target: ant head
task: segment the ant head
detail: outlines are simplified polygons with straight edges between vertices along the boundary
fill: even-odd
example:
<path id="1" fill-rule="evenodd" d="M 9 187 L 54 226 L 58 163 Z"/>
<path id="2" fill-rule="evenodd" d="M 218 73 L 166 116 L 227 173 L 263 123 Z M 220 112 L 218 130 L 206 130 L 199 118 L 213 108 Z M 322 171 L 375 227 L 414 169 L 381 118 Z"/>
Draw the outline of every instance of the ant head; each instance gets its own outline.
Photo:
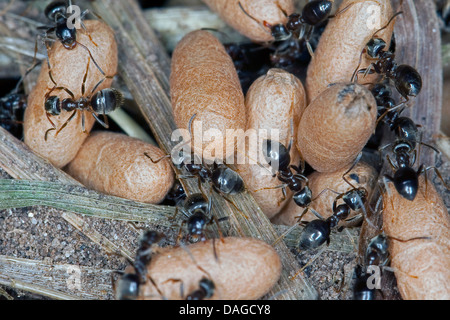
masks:
<path id="1" fill-rule="evenodd" d="M 412 96 L 417 96 L 421 90 L 422 86 L 422 80 L 420 75 L 416 69 L 408 65 L 399 65 L 395 70 L 395 85 L 398 91 L 403 97 Z"/>
<path id="2" fill-rule="evenodd" d="M 371 91 L 374 97 L 378 100 L 378 99 L 383 98 L 390 97 L 392 94 L 392 92 L 389 85 L 384 83 L 379 83 L 375 84 Z"/>
<path id="3" fill-rule="evenodd" d="M 57 25 L 55 30 L 55 34 L 56 36 L 60 41 L 66 49 L 71 50 L 75 48 L 77 43 L 76 38 L 76 28 L 74 27 L 70 28 L 67 24 L 65 19 L 62 19 Z"/>
<path id="4" fill-rule="evenodd" d="M 113 88 L 107 88 L 97 92 L 91 99 L 91 104 L 92 108 L 96 113 L 101 114 L 106 114 L 110 113 L 121 106 L 123 103 L 123 95 L 117 90 Z"/>
<path id="5" fill-rule="evenodd" d="M 278 24 L 270 27 L 271 33 L 275 40 L 276 41 L 283 41 L 289 39 L 291 36 L 291 32 L 287 29 L 285 25 L 281 24 Z"/>
<path id="6" fill-rule="evenodd" d="M 64 1 L 53 1 L 46 7 L 44 12 L 46 17 L 53 22 L 56 22 L 60 16 L 64 17 L 66 13 L 66 2 Z"/>
<path id="7" fill-rule="evenodd" d="M 147 248 L 151 246 L 153 244 L 160 241 L 164 236 L 161 234 L 155 231 L 151 230 L 147 230 L 142 236 L 140 240 L 140 246 L 144 248 L 144 247 Z"/>
<path id="8" fill-rule="evenodd" d="M 49 114 L 53 116 L 56 116 L 60 114 L 61 112 L 61 107 L 60 100 L 58 96 L 51 96 L 47 98 L 45 102 L 45 111 Z"/>
<path id="9" fill-rule="evenodd" d="M 118 282 L 118 287 L 116 291 L 116 299 L 119 300 L 134 300 L 138 297 L 139 291 L 139 278 L 136 274 L 128 273 L 127 273 L 120 278 Z"/>
<path id="10" fill-rule="evenodd" d="M 290 162 L 290 155 L 288 149 L 281 143 L 277 141 L 267 140 L 263 140 L 263 154 L 268 164 L 273 168 L 277 166 L 279 171 L 284 171 L 288 169 Z"/>
<path id="11" fill-rule="evenodd" d="M 367 43 L 366 48 L 367 54 L 372 58 L 379 58 L 380 55 L 382 51 L 386 48 L 387 44 L 386 43 L 383 39 L 379 38 L 373 38 Z"/>
<path id="12" fill-rule="evenodd" d="M 199 283 L 200 288 L 203 289 L 206 293 L 206 298 L 209 298 L 214 294 L 215 286 L 212 280 L 211 280 L 207 278 L 202 278 Z"/>
<path id="13" fill-rule="evenodd" d="M 395 144 L 392 149 L 393 153 L 397 155 L 402 154 L 410 154 L 413 150 L 414 152 L 414 147 L 412 143 L 412 142 L 406 139 L 400 139 Z"/>
<path id="14" fill-rule="evenodd" d="M 203 238 L 204 228 L 208 221 L 203 211 L 201 210 L 197 210 L 188 218 L 187 225 L 188 232 L 191 237 L 193 241 L 198 241 L 198 240 Z"/>

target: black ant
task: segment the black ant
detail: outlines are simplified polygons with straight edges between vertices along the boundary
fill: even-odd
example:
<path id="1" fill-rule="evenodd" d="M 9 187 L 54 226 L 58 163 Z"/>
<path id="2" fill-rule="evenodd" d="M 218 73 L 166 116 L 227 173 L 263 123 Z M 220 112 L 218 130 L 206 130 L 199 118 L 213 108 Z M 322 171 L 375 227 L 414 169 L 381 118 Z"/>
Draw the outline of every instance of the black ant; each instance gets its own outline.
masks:
<path id="1" fill-rule="evenodd" d="M 218 225 L 219 219 L 218 221 L 212 213 L 212 202 L 210 197 L 208 201 L 202 193 L 195 193 L 190 195 L 185 199 L 182 207 L 177 206 L 175 215 L 180 210 L 184 214 L 187 219 L 182 222 L 182 226 L 187 223 L 187 232 L 189 237 L 192 242 L 202 241 L 206 241 L 205 231 L 205 227 L 215 221 Z M 177 242 L 180 238 L 181 234 L 181 227 Z M 220 236 L 222 239 L 222 236 L 219 229 Z"/>
<path id="2" fill-rule="evenodd" d="M 18 135 L 20 130 L 20 122 L 23 117 L 23 112 L 27 105 L 27 95 L 22 93 L 18 93 L 13 91 L 4 97 L 0 98 L 0 120 L 1 126 L 14 135 Z"/>
<path id="3" fill-rule="evenodd" d="M 110 113 L 121 106 L 123 103 L 123 95 L 117 90 L 112 88 L 108 88 L 101 90 L 94 94 L 94 92 L 105 79 L 100 80 L 93 88 L 88 96 L 85 96 L 85 83 L 89 68 L 90 59 L 88 57 L 88 61 L 86 71 L 81 88 L 82 97 L 76 101 L 74 94 L 68 89 L 64 87 L 54 87 L 45 95 L 45 109 L 47 117 L 53 127 L 47 130 L 45 134 L 45 140 L 47 140 L 48 133 L 53 130 L 56 130 L 55 137 L 57 136 L 62 129 L 66 127 L 69 122 L 74 118 L 77 112 L 81 112 L 82 122 L 82 128 L 83 132 L 86 132 L 85 125 L 85 116 L 84 111 L 89 111 L 92 115 L 103 127 L 108 128 L 109 126 L 106 114 Z M 74 111 L 58 130 L 52 121 L 51 122 L 50 116 L 59 116 L 62 110 L 69 112 Z M 61 101 L 58 96 L 49 96 L 55 90 L 63 90 L 71 96 Z M 99 114 L 103 114 L 104 122 L 98 117 Z"/>
<path id="4" fill-rule="evenodd" d="M 287 22 L 283 24 L 270 25 L 266 20 L 262 22 L 263 27 L 268 28 L 275 41 L 282 41 L 287 40 L 293 36 L 297 37 L 299 39 L 305 39 L 305 41 L 309 52 L 313 57 L 313 51 L 310 44 L 310 40 L 313 29 L 329 19 L 334 17 L 348 9 L 353 4 L 351 4 L 332 17 L 331 13 L 334 1 L 324 0 L 314 0 L 307 3 L 303 8 L 301 13 L 294 13 L 289 15 L 279 6 L 279 8 L 287 18 Z M 244 13 L 252 19 L 259 23 L 256 19 L 246 12 L 241 3 L 239 1 L 239 6 Z"/>
<path id="5" fill-rule="evenodd" d="M 389 251 L 390 239 L 397 241 L 404 242 L 415 240 L 428 240 L 432 238 L 428 237 L 415 237 L 407 240 L 399 239 L 394 237 L 388 236 L 383 232 L 382 232 L 370 240 L 365 251 L 363 259 L 363 265 L 359 264 L 355 267 L 354 274 L 356 279 L 353 288 L 353 296 L 354 300 L 375 300 L 376 291 L 378 286 L 374 283 L 372 288 L 368 288 L 368 282 L 372 276 L 365 271 L 369 271 L 370 267 L 382 267 L 389 271 L 394 271 L 392 268 L 388 267 L 390 260 L 390 255 Z"/>
<path id="6" fill-rule="evenodd" d="M 409 101 L 409 97 L 415 97 L 420 93 L 422 86 L 422 80 L 420 75 L 416 69 L 409 65 L 404 64 L 398 65 L 395 59 L 395 54 L 390 47 L 387 51 L 387 44 L 383 39 L 375 37 L 377 33 L 386 28 L 398 15 L 402 14 L 402 10 L 393 16 L 385 26 L 375 32 L 360 54 L 360 61 L 352 76 L 351 81 L 357 80 L 357 73 L 364 73 L 365 76 L 373 71 L 393 81 L 396 88 L 399 93 L 405 100 L 396 106 L 390 108 L 385 112 L 390 112 Z M 371 63 L 368 68 L 363 69 L 359 69 L 364 52 L 372 59 L 376 62 Z"/>
<path id="7" fill-rule="evenodd" d="M 324 220 L 323 218 L 314 220 L 307 223 L 300 236 L 298 245 L 301 250 L 311 250 L 320 247 L 323 243 L 327 242 L 327 246 L 330 241 L 331 230 L 337 226 L 339 222 L 347 219 L 352 209 L 355 211 L 363 209 L 367 196 L 367 191 L 363 188 L 354 188 L 344 193 L 343 193 L 336 198 L 333 204 L 333 215 Z M 344 204 L 336 205 L 339 198 L 343 198 Z"/>
<path id="8" fill-rule="evenodd" d="M 186 197 L 186 193 L 181 183 L 177 180 L 169 191 L 165 199 L 172 202 L 176 205 L 180 204 Z"/>
<path id="9" fill-rule="evenodd" d="M 371 266 L 377 266 L 379 267 L 387 265 L 390 259 L 389 254 L 389 242 L 387 237 L 382 233 L 371 240 L 368 245 L 365 252 L 364 259 L 364 264 L 366 267 Z M 370 276 L 364 269 L 366 269 L 359 263 L 355 268 L 355 274 L 356 280 L 353 287 L 353 296 L 354 300 L 374 300 L 375 298 L 376 287 L 370 288 L 367 286 Z"/>
<path id="10" fill-rule="evenodd" d="M 383 146 L 380 150 L 392 145 L 392 152 L 395 158 L 394 163 L 388 154 L 386 157 L 394 171 L 394 176 L 386 175 L 383 178 L 392 181 L 398 193 L 403 197 L 411 201 L 415 199 L 419 186 L 419 175 L 426 172 L 431 169 L 434 169 L 439 178 L 441 179 L 447 189 L 449 189 L 442 177 L 439 171 L 436 167 L 432 166 L 425 168 L 422 163 L 417 170 L 412 169 L 416 161 L 416 156 L 417 152 L 415 146 L 416 141 L 404 138 L 398 138 L 394 143 Z M 435 152 L 440 153 L 438 150 L 431 146 L 420 142 L 434 150 Z M 406 129 L 405 132 L 409 132 Z"/>
<path id="11" fill-rule="evenodd" d="M 35 48 L 35 53 L 33 61 L 36 61 L 36 56 L 38 48 L 38 38 L 41 37 L 47 51 L 47 61 L 49 72 L 49 76 L 52 82 L 56 85 L 51 72 L 51 67 L 48 55 L 49 49 L 48 41 L 49 42 L 59 41 L 67 50 L 72 50 L 78 46 L 80 46 L 86 50 L 95 65 L 102 75 L 108 78 L 112 78 L 112 76 L 107 76 L 102 69 L 97 63 L 88 47 L 77 41 L 77 30 L 75 25 L 70 25 L 70 19 L 72 16 L 67 17 L 66 15 L 72 8 L 72 2 L 69 0 L 69 5 L 66 4 L 66 1 L 52 1 L 45 9 L 44 14 L 52 24 L 51 26 L 42 26 L 38 27 L 38 30 L 44 30 L 43 34 L 39 34 L 36 39 Z M 96 46 L 98 46 L 93 40 L 82 20 L 89 12 L 89 10 L 85 10 L 76 18 L 80 23 L 80 24 L 92 43 Z M 33 62 L 33 66 L 27 70 L 27 74 L 38 64 Z M 101 19 L 97 14 L 93 13 L 96 16 Z M 49 36 L 54 34 L 54 38 Z"/>
<path id="12" fill-rule="evenodd" d="M 290 150 L 292 145 L 292 140 L 287 149 L 281 142 L 270 140 L 263 140 L 263 154 L 267 163 L 271 166 L 273 171 L 277 167 L 276 174 L 277 178 L 284 184 L 275 188 L 282 188 L 283 196 L 286 199 L 286 188 L 288 188 L 294 192 L 293 199 L 298 206 L 306 208 L 303 214 L 307 212 L 309 204 L 313 201 L 312 196 L 312 192 L 308 185 L 308 180 L 302 173 L 303 171 L 296 166 L 291 164 Z M 297 172 L 295 175 L 291 170 L 291 168 Z M 306 183 L 304 187 L 302 187 L 302 182 Z"/>
<path id="13" fill-rule="evenodd" d="M 162 240 L 165 236 L 155 231 L 149 230 L 142 235 L 136 257 L 134 262 L 129 263 L 134 267 L 135 273 L 126 273 L 119 279 L 118 286 L 116 293 L 116 298 L 119 300 L 134 300 L 138 297 L 140 286 L 146 283 L 148 278 L 154 283 L 154 282 L 148 274 L 147 269 L 152 257 L 152 246 Z"/>
<path id="14" fill-rule="evenodd" d="M 325 220 L 318 212 L 308 207 L 298 218 L 299 222 L 309 208 L 318 218 L 307 223 L 301 233 L 298 245 L 299 249 L 306 250 L 316 249 L 326 242 L 329 244 L 330 240 L 331 230 L 338 226 L 339 222 L 346 220 L 350 214 L 351 210 L 356 211 L 362 210 L 365 217 L 365 206 L 368 196 L 367 190 L 363 187 L 357 187 L 348 181 L 345 176 L 350 172 L 359 161 L 362 156 L 362 153 L 360 153 L 350 168 L 344 173 L 342 177 L 347 184 L 352 188 L 344 193 L 339 193 L 335 191 L 328 189 L 323 190 L 316 198 L 326 191 L 332 191 L 338 194 L 333 203 L 333 214 Z M 337 205 L 337 204 L 340 199 L 342 199 L 344 203 Z M 292 229 L 290 229 L 284 234 L 287 234 Z M 295 224 L 292 228 L 296 227 Z"/>
<path id="15" fill-rule="evenodd" d="M 153 163 L 157 163 L 163 159 L 169 157 L 171 157 L 173 164 L 180 170 L 184 169 L 187 173 L 180 176 L 177 178 L 197 178 L 200 191 L 202 182 L 209 182 L 214 190 L 221 195 L 224 199 L 232 204 L 235 208 L 239 210 L 232 200 L 227 198 L 226 195 L 232 195 L 244 192 L 245 190 L 245 186 L 242 178 L 236 171 L 225 165 L 214 163 L 211 165 L 204 164 L 192 151 L 188 152 L 181 147 L 190 141 L 186 141 L 180 146 L 175 147 L 171 154 L 166 155 L 158 159 L 154 160 L 146 153 L 143 154 L 150 159 Z M 189 121 L 189 131 L 191 134 L 191 125 L 196 114 L 194 114 Z"/>

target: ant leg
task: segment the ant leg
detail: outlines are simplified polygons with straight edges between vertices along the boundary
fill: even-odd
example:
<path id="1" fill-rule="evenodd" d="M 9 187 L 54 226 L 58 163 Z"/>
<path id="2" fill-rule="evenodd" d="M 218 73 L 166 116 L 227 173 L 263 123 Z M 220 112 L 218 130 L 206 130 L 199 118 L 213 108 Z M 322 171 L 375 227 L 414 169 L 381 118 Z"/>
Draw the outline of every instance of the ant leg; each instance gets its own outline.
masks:
<path id="1" fill-rule="evenodd" d="M 426 176 L 426 172 L 429 170 L 434 169 L 434 170 L 436 174 L 442 182 L 445 188 L 449 190 L 450 188 L 449 184 L 448 186 L 447 184 L 443 178 L 443 177 L 439 170 L 434 166 L 431 166 L 421 170 L 425 173 Z M 418 169 L 418 174 L 420 173 Z"/>
<path id="2" fill-rule="evenodd" d="M 355 160 L 351 166 L 342 176 L 343 180 L 353 188 L 354 189 L 358 189 L 346 179 L 345 176 L 346 175 L 355 167 L 360 160 L 362 156 L 362 150 L 358 155 Z"/>
<path id="3" fill-rule="evenodd" d="M 306 214 L 309 209 L 310 208 L 305 208 L 307 209 L 304 209 L 302 213 L 298 216 L 293 217 L 297 220 L 298 225 L 299 223 L 300 225 L 301 220 L 305 214 Z"/>
<path id="4" fill-rule="evenodd" d="M 305 38 L 305 42 L 309 53 L 312 59 L 314 57 L 314 53 L 312 48 L 310 42 L 311 35 L 314 28 L 315 27 L 309 26 L 308 31 Z"/>
<path id="5" fill-rule="evenodd" d="M 82 20 L 90 11 L 87 8 L 86 10 L 82 12 L 79 18 L 80 20 L 80 25 L 84 31 L 85 33 L 89 38 L 92 43 L 97 47 L 98 47 L 98 45 L 97 43 L 93 41 L 91 34 L 88 32 L 86 27 Z"/>
<path id="6" fill-rule="evenodd" d="M 66 121 L 60 128 L 60 129 L 57 130 L 55 134 L 55 138 L 59 133 L 60 132 L 65 128 L 69 122 L 73 119 L 76 114 L 78 110 L 74 110 L 74 111 L 71 115 Z"/>
<path id="7" fill-rule="evenodd" d="M 151 160 L 151 162 L 155 164 L 166 158 L 169 158 L 170 156 L 171 155 L 166 155 L 161 157 L 156 160 L 153 160 L 150 155 L 146 152 L 144 152 L 144 155 Z"/>
<path id="8" fill-rule="evenodd" d="M 315 201 L 317 199 L 323 194 L 328 191 L 332 192 L 338 195 L 341 195 L 341 193 L 336 191 L 329 188 L 326 188 L 324 189 L 315 197 L 311 200 L 311 202 Z"/>
<path id="9" fill-rule="evenodd" d="M 269 190 L 282 188 L 284 189 L 289 185 L 285 184 L 281 184 L 283 185 L 279 185 L 274 187 L 266 187 L 255 190 L 253 190 L 251 191 L 255 193 L 263 190 Z"/>
<path id="10" fill-rule="evenodd" d="M 89 105 L 89 110 L 92 115 L 98 123 L 100 123 L 103 127 L 107 129 L 109 128 L 109 124 L 107 118 L 105 118 L 106 122 L 102 121 L 98 116 L 98 114 L 91 108 L 93 107 Z M 102 116 L 106 117 L 105 115 Z"/>
<path id="11" fill-rule="evenodd" d="M 393 182 L 394 180 L 391 176 L 387 175 L 385 175 L 384 174 L 382 182 L 383 181 L 384 188 L 386 192 L 391 199 L 391 206 L 394 210 L 394 204 L 392 195 L 391 190 L 388 185 L 387 183 L 388 181 Z"/>
<path id="12" fill-rule="evenodd" d="M 298 224 L 295 224 L 288 229 L 282 234 L 272 243 L 272 247 L 273 247 L 281 240 L 285 238 L 283 237 L 286 237 L 291 231 L 297 227 L 298 227 Z"/>
<path id="13" fill-rule="evenodd" d="M 82 132 L 84 133 L 88 133 L 87 132 L 85 125 L 85 114 L 83 109 L 81 112 L 81 114 L 82 128 Z"/>
<path id="14" fill-rule="evenodd" d="M 294 275 L 292 276 L 290 276 L 290 280 L 295 280 L 298 275 L 302 272 L 311 264 L 321 255 L 326 248 L 325 246 L 321 248 L 317 254 L 316 254 Z"/>

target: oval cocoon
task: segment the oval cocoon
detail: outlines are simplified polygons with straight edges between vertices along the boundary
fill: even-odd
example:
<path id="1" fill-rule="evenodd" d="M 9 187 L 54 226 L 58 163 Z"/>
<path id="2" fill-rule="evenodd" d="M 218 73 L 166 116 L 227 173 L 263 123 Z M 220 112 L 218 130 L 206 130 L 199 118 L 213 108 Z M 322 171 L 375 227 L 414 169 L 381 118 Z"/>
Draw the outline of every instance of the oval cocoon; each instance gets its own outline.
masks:
<path id="1" fill-rule="evenodd" d="M 281 272 L 281 261 L 275 250 L 268 244 L 259 240 L 251 238 L 243 238 L 227 237 L 222 240 L 217 239 L 213 241 L 212 239 L 187 246 L 187 249 L 180 247 L 165 249 L 153 256 L 148 268 L 148 272 L 165 298 L 172 300 L 185 299 L 180 296 L 180 284 L 183 283 L 184 293 L 186 295 L 197 289 L 201 278 L 206 277 L 213 281 L 215 286 L 214 295 L 209 299 L 218 300 L 253 300 L 261 297 L 268 292 L 279 279 Z M 148 281 L 140 290 L 140 299 L 155 299 L 162 298 L 151 283 Z M 167 281 L 171 279 L 176 279 L 181 281 Z M 218 261 L 214 255 L 214 249 L 217 255 Z"/>
<path id="2" fill-rule="evenodd" d="M 310 208 L 315 210 L 322 215 L 325 219 L 329 217 L 333 214 L 333 203 L 339 194 L 329 191 L 321 192 L 327 189 L 327 188 L 343 194 L 353 188 L 348 183 L 343 180 L 342 176 L 349 168 L 345 168 L 335 172 L 328 173 L 314 172 L 308 176 L 309 184 L 313 197 L 320 196 L 310 204 Z M 346 176 L 347 180 L 356 187 L 364 187 L 370 195 L 377 181 L 378 173 L 373 167 L 363 162 L 359 162 Z M 296 218 L 301 215 L 305 208 L 300 207 L 291 199 L 289 203 L 286 207 L 280 214 L 275 217 L 273 222 L 277 224 L 293 225 L 299 222 Z M 303 216 L 302 221 L 310 221 L 318 218 L 311 212 L 309 211 Z M 337 205 L 343 203 L 342 199 L 337 202 Z M 352 211 L 350 217 L 356 212 Z"/>
<path id="3" fill-rule="evenodd" d="M 293 127 L 293 143 L 290 154 L 292 164 L 298 165 L 299 156 L 294 146 L 296 139 L 295 129 L 298 125 L 302 113 L 306 106 L 306 95 L 301 81 L 296 77 L 288 72 L 281 69 L 273 68 L 268 71 L 266 75 L 259 77 L 250 87 L 247 93 L 245 102 L 248 118 L 246 128 L 247 132 L 254 130 L 258 136 L 258 147 L 261 147 L 264 137 L 260 136 L 261 130 L 266 130 L 269 138 L 272 130 L 278 130 L 278 135 L 276 140 L 288 147 L 291 137 L 291 120 Z M 291 196 L 291 191 L 287 188 L 287 198 L 283 201 L 283 194 L 281 189 L 264 189 L 278 186 L 282 184 L 277 177 L 273 177 L 270 171 L 253 162 L 249 162 L 245 164 L 239 164 L 237 168 L 245 183 L 246 187 L 252 194 L 264 213 L 270 218 L 278 213 Z M 246 160 L 257 160 L 259 150 L 248 148 L 246 152 Z"/>
<path id="4" fill-rule="evenodd" d="M 390 0 L 377 1 L 373 0 L 343 0 L 336 12 L 340 12 L 335 18 L 330 19 L 320 39 L 307 71 L 306 86 L 309 103 L 313 100 L 332 83 L 351 81 L 353 73 L 358 66 L 360 60 L 361 52 L 377 30 L 385 26 L 394 14 Z M 389 45 L 393 31 L 395 20 L 384 29 L 375 35 L 381 38 Z M 380 75 L 374 74 L 363 78 L 360 74 L 359 83 L 368 83 L 375 82 Z M 364 53 L 359 69 L 368 67 L 372 61 L 367 59 Z"/>
<path id="5" fill-rule="evenodd" d="M 174 183 L 174 175 L 169 160 L 165 158 L 155 164 L 143 153 L 147 153 L 154 161 L 166 155 L 163 151 L 152 145 L 131 137 L 121 134 L 105 131 L 99 131 L 92 133 L 82 146 L 75 158 L 67 167 L 67 172 L 87 187 L 102 192 L 116 196 L 138 201 L 156 204 L 162 201 Z"/>
<path id="6" fill-rule="evenodd" d="M 317 172 L 333 172 L 351 165 L 374 132 L 376 124 L 377 110 L 376 102 L 370 91 L 361 85 L 350 83 L 339 83 L 331 86 L 320 94 L 315 100 L 310 103 L 303 114 L 298 128 L 297 145 L 301 155 Z"/>
<path id="7" fill-rule="evenodd" d="M 80 111 L 55 138 L 55 131 L 49 131 L 47 142 L 44 135 L 52 126 L 46 115 L 45 106 L 45 96 L 55 85 L 50 78 L 47 63 L 44 62 L 36 85 L 29 95 L 24 117 L 24 141 L 31 149 L 60 168 L 64 166 L 74 158 L 82 144 L 88 135 L 82 131 L 81 116 Z M 66 50 L 60 42 L 56 41 L 49 52 L 49 57 L 52 75 L 58 87 L 64 87 L 71 91 L 77 100 L 82 96 L 81 88 L 86 71 L 89 55 L 88 51 L 78 44 L 71 50 Z M 112 28 L 98 20 L 86 20 L 84 23 L 93 40 L 98 46 L 93 44 L 83 29 L 77 29 L 77 41 L 90 49 L 95 60 L 106 75 L 113 76 L 117 71 L 117 46 Z M 100 80 L 104 78 L 91 59 L 85 85 L 85 96 L 92 95 L 91 91 Z M 62 111 L 59 116 L 49 116 L 58 130 L 73 113 Z M 96 122 L 90 112 L 85 112 L 85 128 L 88 133 Z M 55 90 L 49 95 L 56 95 L 62 100 L 71 96 L 63 90 Z M 110 87 L 113 79 L 106 79 L 94 92 Z"/>
<path id="8" fill-rule="evenodd" d="M 231 59 L 218 39 L 208 32 L 199 30 L 189 33 L 179 42 L 172 56 L 172 61 L 170 81 L 172 105 L 175 121 L 179 129 L 188 129 L 191 118 L 196 115 L 192 123 L 194 152 L 201 158 L 206 160 L 225 159 L 226 148 L 235 151 L 235 140 L 226 141 L 227 130 L 245 129 L 245 114 L 244 97 L 236 70 Z M 196 141 L 193 137 L 200 137 L 203 141 Z M 190 137 L 183 135 L 186 142 Z"/>
<path id="9" fill-rule="evenodd" d="M 290 0 L 261 0 L 257 1 L 251 0 L 203 0 L 203 2 L 219 15 L 225 22 L 250 39 L 257 42 L 265 42 L 274 40 L 271 34 L 270 28 L 264 26 L 264 21 L 273 26 L 279 24 L 286 24 L 287 20 L 287 16 L 293 13 L 295 9 L 294 1 Z M 239 7 L 240 2 L 245 12 Z"/>
<path id="10" fill-rule="evenodd" d="M 441 198 L 429 179 L 425 186 L 425 179 L 422 175 L 419 180 L 419 191 L 413 201 L 407 200 L 398 193 L 392 183 L 388 182 L 389 191 L 383 193 L 383 227 L 387 235 L 402 240 L 407 240 L 419 237 L 428 237 L 432 239 L 417 239 L 404 242 L 391 239 L 390 243 L 391 265 L 394 269 L 398 287 L 402 298 L 406 300 L 450 300 L 450 221 L 449 214 Z"/>

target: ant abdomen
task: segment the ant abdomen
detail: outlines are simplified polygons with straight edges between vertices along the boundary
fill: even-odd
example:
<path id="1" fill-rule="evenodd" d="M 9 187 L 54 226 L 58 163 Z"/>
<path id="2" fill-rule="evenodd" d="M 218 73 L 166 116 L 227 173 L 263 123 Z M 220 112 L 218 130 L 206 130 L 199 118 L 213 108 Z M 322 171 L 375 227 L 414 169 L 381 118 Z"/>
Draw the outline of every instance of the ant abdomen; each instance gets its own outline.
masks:
<path id="1" fill-rule="evenodd" d="M 319 247 L 324 243 L 329 241 L 329 237 L 331 230 L 329 223 L 326 221 L 318 219 L 319 220 L 314 220 L 308 223 L 302 231 L 299 240 L 299 249 L 304 250 L 308 250 L 315 249 Z"/>
<path id="2" fill-rule="evenodd" d="M 302 19 L 304 23 L 315 26 L 327 20 L 331 12 L 333 3 L 331 1 L 323 0 L 316 0 L 308 3 L 304 6 L 302 13 Z"/>
<path id="3" fill-rule="evenodd" d="M 243 192 L 245 190 L 244 183 L 242 179 L 238 173 L 227 167 L 221 167 L 213 171 L 211 179 L 214 186 L 221 192 L 225 194 L 235 194 Z"/>
<path id="4" fill-rule="evenodd" d="M 273 167 L 278 165 L 278 171 L 286 171 L 290 164 L 291 160 L 289 152 L 287 148 L 281 143 L 277 141 L 269 140 L 263 140 L 263 154 L 267 163 Z"/>
<path id="5" fill-rule="evenodd" d="M 395 172 L 393 180 L 394 185 L 396 189 L 399 193 L 401 195 L 405 198 L 411 201 L 414 200 L 417 193 L 419 183 L 417 174 L 415 170 L 408 166 L 404 166 L 406 167 L 401 167 Z"/>
<path id="6" fill-rule="evenodd" d="M 403 97 L 410 96 L 417 96 L 421 90 L 422 86 L 422 80 L 420 75 L 416 69 L 408 65 L 402 64 L 404 65 L 398 65 L 395 70 L 395 76 L 394 74 L 395 79 L 394 83 L 398 91 Z"/>
<path id="7" fill-rule="evenodd" d="M 108 114 L 112 112 L 121 106 L 123 102 L 123 97 L 121 93 L 117 90 L 112 88 L 109 88 L 98 91 L 92 98 L 91 101 L 91 105 L 94 111 L 99 114 Z"/>
<path id="8" fill-rule="evenodd" d="M 51 3 L 46 7 L 44 12 L 46 17 L 50 20 L 54 22 L 57 21 L 57 16 L 64 16 L 66 13 L 66 5 L 65 1 L 54 1 Z"/>
<path id="9" fill-rule="evenodd" d="M 184 209 L 188 212 L 195 213 L 193 212 L 199 211 L 204 212 L 208 212 L 208 203 L 205 199 L 201 193 L 195 193 L 186 198 L 184 205 Z"/>

